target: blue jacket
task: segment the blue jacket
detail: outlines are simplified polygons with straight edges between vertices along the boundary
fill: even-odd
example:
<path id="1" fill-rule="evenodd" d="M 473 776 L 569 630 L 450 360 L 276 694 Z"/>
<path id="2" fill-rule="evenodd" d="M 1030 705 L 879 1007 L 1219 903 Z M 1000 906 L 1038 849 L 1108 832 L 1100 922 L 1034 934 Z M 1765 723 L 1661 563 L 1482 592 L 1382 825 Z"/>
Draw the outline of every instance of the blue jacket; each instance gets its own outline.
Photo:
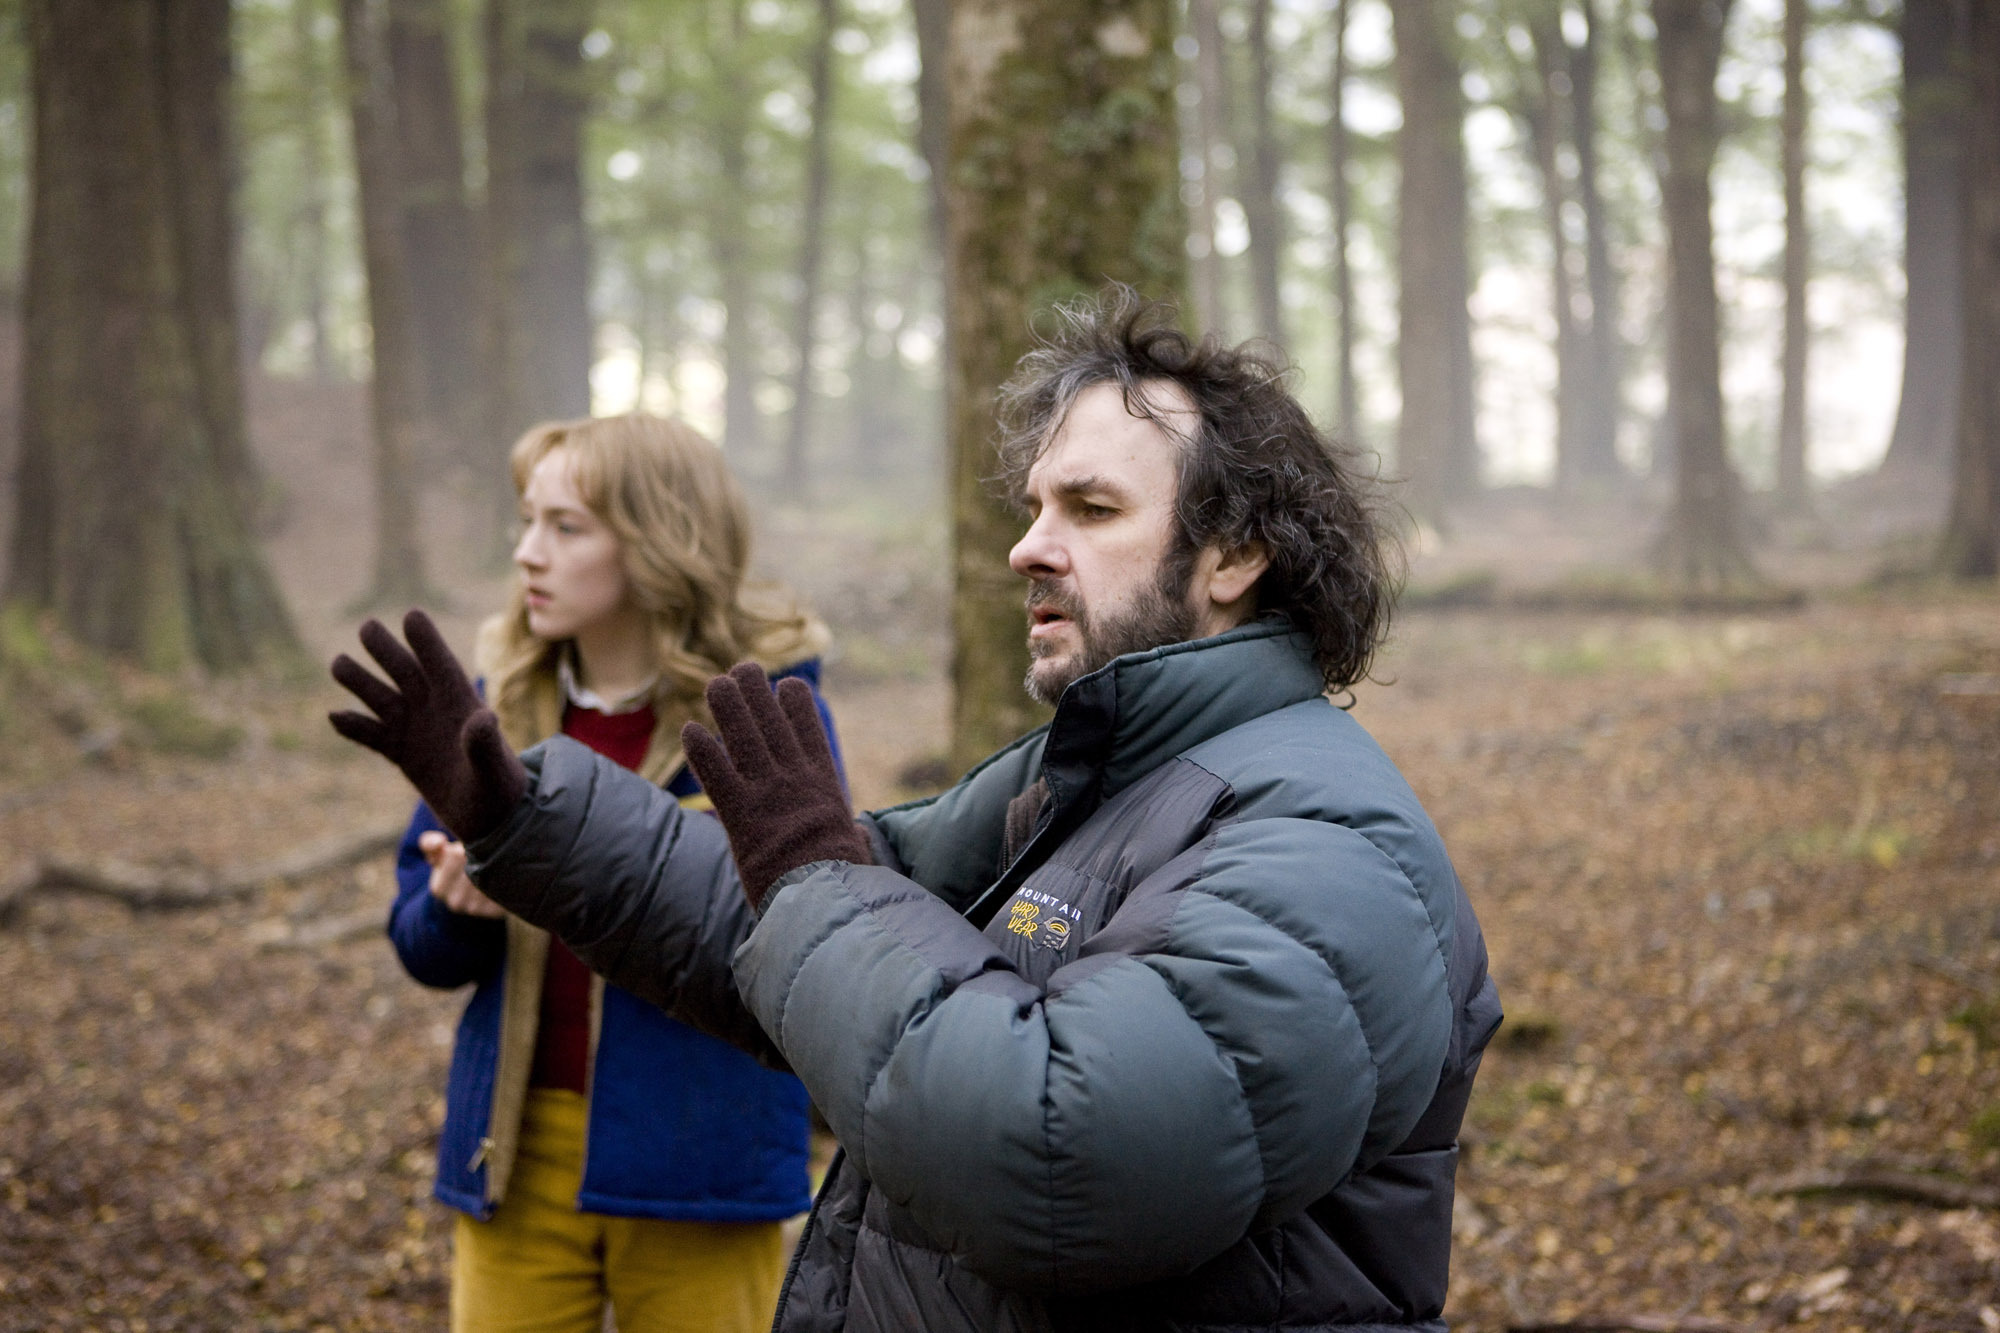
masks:
<path id="1" fill-rule="evenodd" d="M 580 1212 L 699 1221 L 773 1221 L 796 1215 L 809 1207 L 807 1097 L 797 1078 L 763 1066 L 741 1050 L 671 1018 L 623 988 L 606 984 L 591 1068 L 588 1124 Z M 448 1083 L 446 1119 L 440 1136 L 435 1196 L 476 1218 L 492 1216 L 486 1155 L 500 1054 L 507 948 L 505 923 L 450 912 L 429 891 L 429 867 L 417 845 L 422 832 L 442 828 L 428 807 L 419 802 L 397 856 L 398 891 L 387 929 L 405 969 L 420 983 L 437 988 L 476 987 L 459 1024 Z M 699 795 L 699 784 L 684 768 L 667 785 L 682 800 Z M 815 658 L 780 672 L 818 685 L 819 663 Z M 819 708 L 832 740 L 833 722 L 822 700 Z"/>

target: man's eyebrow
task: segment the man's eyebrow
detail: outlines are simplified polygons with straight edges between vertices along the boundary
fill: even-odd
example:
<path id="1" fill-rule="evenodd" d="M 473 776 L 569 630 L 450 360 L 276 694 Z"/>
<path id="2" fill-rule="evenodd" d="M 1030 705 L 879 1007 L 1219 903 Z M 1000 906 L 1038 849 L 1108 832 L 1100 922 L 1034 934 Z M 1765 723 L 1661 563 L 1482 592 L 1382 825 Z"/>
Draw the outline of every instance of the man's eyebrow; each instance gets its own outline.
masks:
<path id="1" fill-rule="evenodd" d="M 1090 494 L 1097 494 L 1120 500 L 1130 498 L 1127 490 L 1113 479 L 1093 473 L 1060 477 L 1051 480 L 1048 486 L 1049 494 L 1073 498 Z"/>

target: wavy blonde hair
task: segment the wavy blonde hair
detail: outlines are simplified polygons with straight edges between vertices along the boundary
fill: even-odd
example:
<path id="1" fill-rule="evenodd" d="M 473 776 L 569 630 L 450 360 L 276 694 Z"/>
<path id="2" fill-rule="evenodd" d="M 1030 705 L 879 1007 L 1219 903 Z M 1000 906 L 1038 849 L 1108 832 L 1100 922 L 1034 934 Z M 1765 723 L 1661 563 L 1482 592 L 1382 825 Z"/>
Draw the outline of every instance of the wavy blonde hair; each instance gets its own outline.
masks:
<path id="1" fill-rule="evenodd" d="M 710 721 L 702 696 L 707 681 L 743 659 L 755 660 L 772 671 L 823 652 L 829 637 L 824 626 L 781 586 L 745 582 L 751 538 L 747 505 L 717 446 L 685 423 L 644 413 L 547 423 L 527 431 L 511 448 L 514 489 L 522 495 L 535 466 L 559 449 L 568 456 L 578 496 L 617 538 L 629 599 L 650 618 L 658 674 L 649 699 L 657 721 L 640 773 L 658 784 L 670 778 L 682 762 L 679 732 L 686 720 Z M 482 625 L 477 656 L 504 735 L 518 750 L 559 732 L 563 705 L 557 665 L 568 641 L 540 640 L 529 629 L 523 583 L 516 577 L 507 609 Z"/>

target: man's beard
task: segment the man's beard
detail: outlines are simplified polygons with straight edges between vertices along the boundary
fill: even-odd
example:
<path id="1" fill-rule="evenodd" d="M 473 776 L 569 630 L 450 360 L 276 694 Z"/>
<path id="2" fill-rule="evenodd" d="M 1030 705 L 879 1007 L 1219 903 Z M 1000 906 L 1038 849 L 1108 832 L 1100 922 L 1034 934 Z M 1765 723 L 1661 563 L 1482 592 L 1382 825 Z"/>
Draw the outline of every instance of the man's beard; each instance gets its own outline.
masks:
<path id="1" fill-rule="evenodd" d="M 1099 669 L 1120 656 L 1193 639 L 1199 624 L 1187 597 L 1192 571 L 1187 563 L 1169 558 L 1162 561 L 1153 583 L 1139 593 L 1128 609 L 1097 624 L 1084 607 L 1055 581 L 1037 581 L 1030 589 L 1026 604 L 1029 611 L 1044 607 L 1060 612 L 1074 626 L 1078 646 L 1068 657 L 1048 657 L 1050 650 L 1031 637 L 1029 644 L 1031 660 L 1023 685 L 1035 701 L 1052 706 L 1072 682 Z"/>

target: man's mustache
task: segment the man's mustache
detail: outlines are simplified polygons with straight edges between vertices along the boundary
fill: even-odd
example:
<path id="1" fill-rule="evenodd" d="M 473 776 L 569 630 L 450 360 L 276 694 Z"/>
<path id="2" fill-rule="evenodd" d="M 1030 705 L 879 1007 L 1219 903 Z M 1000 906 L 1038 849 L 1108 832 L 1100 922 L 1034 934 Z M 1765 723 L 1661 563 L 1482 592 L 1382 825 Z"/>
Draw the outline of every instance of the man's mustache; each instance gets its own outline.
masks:
<path id="1" fill-rule="evenodd" d="M 1043 609 L 1051 610 L 1072 621 L 1080 621 L 1082 609 L 1081 602 L 1054 580 L 1039 580 L 1033 583 L 1025 599 L 1025 609 L 1030 614 Z"/>

